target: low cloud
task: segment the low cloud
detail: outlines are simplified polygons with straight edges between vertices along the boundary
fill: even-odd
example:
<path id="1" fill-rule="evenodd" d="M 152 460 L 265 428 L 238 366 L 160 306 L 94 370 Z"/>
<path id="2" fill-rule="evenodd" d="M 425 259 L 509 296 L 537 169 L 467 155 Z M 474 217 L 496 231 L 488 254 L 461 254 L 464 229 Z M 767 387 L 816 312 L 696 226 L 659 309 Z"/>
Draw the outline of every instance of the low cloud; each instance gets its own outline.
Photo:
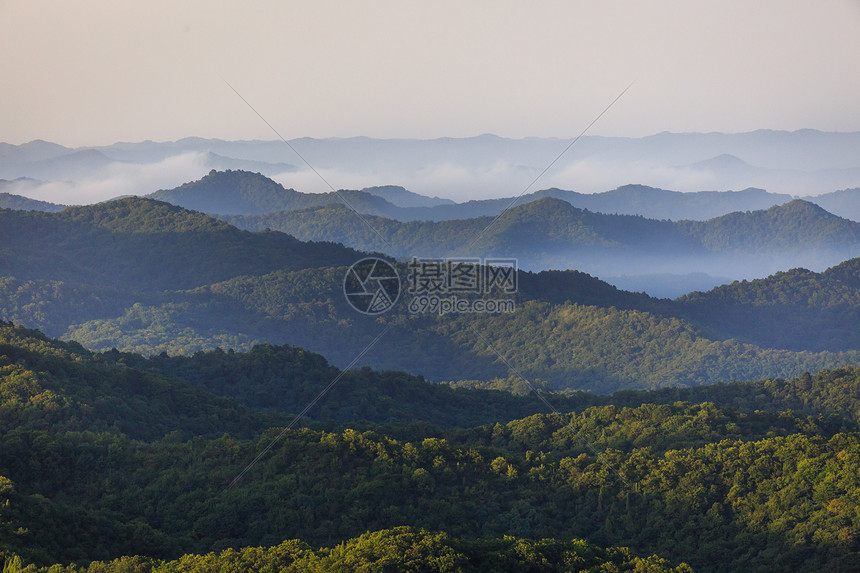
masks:
<path id="1" fill-rule="evenodd" d="M 530 192 L 553 187 L 585 193 L 604 192 L 626 184 L 637 183 L 678 191 L 720 190 L 719 178 L 709 171 L 701 169 L 669 167 L 653 163 L 641 162 L 626 164 L 606 162 L 594 159 L 586 159 L 551 169 L 539 177 L 544 168 L 499 162 L 487 168 L 476 169 L 449 163 L 427 165 L 413 172 L 380 171 L 356 172 L 334 169 L 318 171 L 335 189 L 357 189 L 377 185 L 400 185 L 411 191 L 424 195 L 448 198 L 458 202 L 481 199 L 516 196 L 526 191 Z M 306 192 L 327 192 L 331 190 L 312 170 L 303 170 L 275 175 L 274 179 L 287 187 Z"/>
<path id="2" fill-rule="evenodd" d="M 716 190 L 719 184 L 714 174 L 709 171 L 685 167 L 671 167 L 655 163 L 643 161 L 628 163 L 607 162 L 596 159 L 585 159 L 565 166 L 554 172 L 548 172 L 541 187 L 557 187 L 587 193 L 607 191 L 625 185 L 634 183 L 678 191 Z"/>
<path id="3" fill-rule="evenodd" d="M 648 161 L 613 161 L 590 157 L 570 162 L 562 161 L 544 173 L 545 165 L 527 165 L 501 161 L 477 166 L 448 161 L 398 168 L 328 168 L 315 171 L 307 168 L 271 175 L 273 179 L 286 187 L 307 193 L 322 193 L 342 189 L 354 189 L 382 185 L 398 185 L 419 194 L 446 198 L 461 202 L 478 199 L 509 197 L 553 187 L 584 193 L 604 192 L 629 184 L 641 184 L 674 191 L 736 190 L 754 186 L 777 192 L 803 194 L 804 189 L 822 192 L 851 186 L 837 186 L 838 181 L 823 183 L 824 177 L 814 185 L 796 173 L 786 175 L 781 172 L 746 174 L 719 173 L 705 167 L 676 167 Z M 4 187 L 4 191 L 32 198 L 63 204 L 88 204 L 126 195 L 144 195 L 160 189 L 169 189 L 201 178 L 211 169 L 206 152 L 185 152 L 154 163 L 114 162 L 75 181 L 38 183 L 31 181 L 18 181 Z M 854 171 L 836 173 L 848 182 Z"/>
<path id="4" fill-rule="evenodd" d="M 154 163 L 140 164 L 135 163 L 115 162 L 85 178 L 75 181 L 63 181 L 41 182 L 28 180 L 14 181 L 4 188 L 6 192 L 44 201 L 61 204 L 91 204 L 126 195 L 145 195 L 160 189 L 169 189 L 186 182 L 195 180 L 206 174 L 206 153 L 184 153 Z"/>

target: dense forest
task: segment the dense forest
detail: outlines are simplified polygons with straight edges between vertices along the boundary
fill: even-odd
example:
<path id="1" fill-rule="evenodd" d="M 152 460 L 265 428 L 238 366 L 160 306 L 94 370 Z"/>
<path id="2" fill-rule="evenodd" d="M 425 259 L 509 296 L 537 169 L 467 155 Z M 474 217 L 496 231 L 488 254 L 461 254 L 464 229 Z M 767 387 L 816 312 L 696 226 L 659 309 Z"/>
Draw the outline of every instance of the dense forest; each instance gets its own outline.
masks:
<path id="1" fill-rule="evenodd" d="M 0 328 L 2 378 L 0 415 L 0 549 L 9 568 L 60 563 L 72 570 L 94 559 L 98 571 L 198 570 L 247 562 L 340 570 L 366 563 L 400 565 L 395 559 L 415 559 L 412 570 L 501 571 L 513 560 L 557 570 L 578 562 L 583 570 L 609 562 L 617 570 L 660 570 L 685 562 L 698 571 L 850 571 L 860 565 L 860 496 L 859 369 L 847 368 L 789 379 L 608 395 L 542 393 L 558 414 L 536 398 L 492 390 L 450 389 L 402 374 L 359 370 L 339 380 L 346 392 L 325 395 L 308 421 L 287 425 L 308 395 L 338 375 L 322 358 L 295 348 L 262 347 L 246 354 L 215 351 L 185 358 L 145 357 L 114 352 L 99 354 L 8 324 Z M 338 422 L 338 414 L 349 403 L 351 423 Z M 301 371 L 320 372 L 302 387 Z M 232 483 L 257 456 L 259 460 L 231 487 Z M 389 404 L 373 408 L 383 396 Z"/>
<path id="2" fill-rule="evenodd" d="M 229 337 L 238 330 L 247 341 L 283 341 L 322 353 L 336 364 L 344 365 L 388 326 L 383 343 L 367 351 L 367 363 L 381 368 L 405 370 L 437 380 L 506 376 L 509 370 L 497 353 L 516 361 L 523 374 L 548 380 L 559 386 L 609 391 L 624 387 L 656 387 L 681 382 L 690 384 L 774 376 L 795 376 L 806 370 L 815 371 L 855 362 L 857 351 L 821 352 L 774 350 L 730 339 L 720 340 L 687 320 L 645 311 L 605 306 L 523 300 L 514 314 L 449 316 L 393 314 L 377 320 L 356 315 L 347 307 L 338 285 L 346 269 L 335 268 L 237 278 L 154 305 L 136 304 L 115 319 L 89 321 L 70 328 L 65 335 L 97 350 L 117 347 L 141 353 L 188 353 L 216 346 L 231 346 Z"/>
<path id="3" fill-rule="evenodd" d="M 238 550 L 232 548 L 200 555 L 188 554 L 178 559 L 165 561 L 139 556 L 118 558 L 108 562 L 91 562 L 87 567 L 54 565 L 50 567 L 25 566 L 19 556 L 11 557 L 3 571 L 9 573 L 171 573 L 201 571 L 276 571 L 288 573 L 352 573 L 356 571 L 427 572 L 460 573 L 528 573 L 534 571 L 558 572 L 573 571 L 611 572 L 638 571 L 653 573 L 688 573 L 692 570 L 686 565 L 673 566 L 666 560 L 656 556 L 638 557 L 625 548 L 602 548 L 581 540 L 565 542 L 552 539 L 532 540 L 506 536 L 496 539 L 466 540 L 410 527 L 399 527 L 364 534 L 333 547 L 315 549 L 300 540 L 290 540 L 271 547 L 249 547 Z"/>

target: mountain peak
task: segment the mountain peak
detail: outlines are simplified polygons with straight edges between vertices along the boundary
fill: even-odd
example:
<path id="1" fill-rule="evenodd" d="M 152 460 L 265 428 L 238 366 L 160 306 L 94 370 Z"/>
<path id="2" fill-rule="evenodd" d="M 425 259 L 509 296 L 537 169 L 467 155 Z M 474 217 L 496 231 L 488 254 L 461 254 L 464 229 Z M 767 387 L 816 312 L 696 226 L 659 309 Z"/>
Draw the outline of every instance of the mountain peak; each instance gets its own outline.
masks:
<path id="1" fill-rule="evenodd" d="M 550 196 L 545 196 L 523 204 L 514 206 L 508 212 L 528 213 L 531 217 L 544 213 L 555 215 L 560 213 L 565 214 L 582 212 L 582 209 L 575 207 L 565 200 Z"/>
<path id="2" fill-rule="evenodd" d="M 747 169 L 754 168 L 753 166 L 736 156 L 728 153 L 724 153 L 709 159 L 697 162 L 692 165 L 693 168 L 708 169 Z"/>
<path id="3" fill-rule="evenodd" d="M 454 201 L 437 197 L 430 197 L 412 192 L 401 186 L 393 185 L 386 185 L 382 186 L 375 186 L 363 188 L 361 191 L 384 199 L 390 203 L 399 207 L 433 207 L 439 205 L 454 205 Z"/>
<path id="4" fill-rule="evenodd" d="M 611 191 L 605 192 L 609 194 L 626 196 L 637 195 L 635 196 L 662 195 L 677 193 L 677 191 L 669 191 L 641 184 L 628 184 L 626 185 L 622 185 Z"/>
<path id="5" fill-rule="evenodd" d="M 229 228 L 228 224 L 196 211 L 191 211 L 175 205 L 148 197 L 130 196 L 93 205 L 69 208 L 64 214 L 76 221 L 89 223 L 96 227 L 116 232 L 147 233 L 201 231 L 214 231 Z"/>
<path id="6" fill-rule="evenodd" d="M 240 170 L 230 170 L 218 171 L 213 169 L 199 180 L 184 184 L 174 189 L 156 191 L 147 197 L 172 203 L 189 209 L 211 213 L 227 214 L 248 213 L 260 213 L 270 210 L 269 206 L 287 203 L 297 193 L 293 190 L 285 189 L 282 185 L 259 173 Z"/>
<path id="7" fill-rule="evenodd" d="M 803 213 L 814 214 L 828 217 L 839 218 L 820 206 L 807 200 L 798 198 L 783 204 L 774 206 L 769 209 L 769 211 L 777 212 L 796 213 Z"/>

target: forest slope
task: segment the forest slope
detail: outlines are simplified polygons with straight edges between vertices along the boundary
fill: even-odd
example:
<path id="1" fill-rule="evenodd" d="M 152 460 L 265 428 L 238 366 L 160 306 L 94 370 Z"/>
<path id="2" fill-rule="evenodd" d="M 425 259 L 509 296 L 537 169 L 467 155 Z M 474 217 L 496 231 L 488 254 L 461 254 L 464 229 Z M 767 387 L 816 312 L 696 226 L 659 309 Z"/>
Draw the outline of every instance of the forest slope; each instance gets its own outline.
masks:
<path id="1" fill-rule="evenodd" d="M 79 419 L 78 430 L 17 424 L 16 416 L 31 407 L 4 391 L 4 415 L 0 420 L 0 552 L 13 564 L 15 554 L 40 564 L 115 558 L 127 553 L 174 560 L 183 554 L 217 552 L 206 560 L 236 564 L 236 552 L 220 553 L 228 547 L 280 546 L 285 551 L 311 551 L 298 542 L 282 546 L 283 539 L 300 539 L 315 546 L 332 546 L 365 533 L 401 526 L 443 532 L 456 540 L 452 548 L 505 552 L 504 544 L 472 540 L 512 535 L 528 538 L 583 539 L 602 546 L 630 546 L 633 555 L 661 555 L 703 571 L 804 571 L 854 568 L 860 561 L 857 517 L 860 457 L 860 438 L 856 423 L 860 369 L 842 369 L 786 381 L 764 381 L 690 389 L 699 395 L 742 404 L 749 395 L 767 392 L 804 405 L 806 412 L 781 411 L 786 402 L 774 401 L 769 411 L 735 409 L 708 402 L 659 402 L 673 397 L 666 391 L 601 397 L 605 405 L 579 405 L 573 414 L 536 413 L 525 418 L 471 428 L 377 427 L 369 431 L 337 427 L 258 430 L 260 411 L 245 410 L 234 430 L 255 432 L 251 440 L 228 435 L 188 438 L 166 426 L 155 426 L 147 439 L 133 439 L 110 424 L 114 413 L 97 409 Z M 4 326 L 3 359 L 51 374 L 57 387 L 86 393 L 87 369 L 100 369 L 110 383 L 116 375 L 147 378 L 150 368 L 169 374 L 159 382 L 166 388 L 183 386 L 176 379 L 231 377 L 230 362 L 262 372 L 286 364 L 313 371 L 316 358 L 289 351 L 281 356 L 213 354 L 179 361 L 111 354 L 86 356 L 80 349 L 19 328 Z M 229 428 L 221 410 L 237 412 L 235 404 L 207 393 L 191 400 L 210 404 L 209 424 Z M 365 536 L 363 555 L 392 537 L 427 539 L 421 531 L 398 529 Z M 148 394 L 143 386 L 138 407 L 143 415 L 163 405 L 164 393 Z M 564 541 L 544 541 L 517 558 L 522 560 L 546 547 L 568 552 Z M 4 387 L 21 377 L 6 367 L 2 375 Z M 232 488 L 227 486 L 260 453 L 258 460 Z M 477 400 L 463 405 L 477 414 L 484 406 Z M 400 397 L 393 398 L 408 409 L 423 407 Z M 244 382 L 248 393 L 261 382 L 253 377 Z M 561 396 L 545 396 L 565 412 Z M 185 557 L 189 566 L 203 558 Z"/>

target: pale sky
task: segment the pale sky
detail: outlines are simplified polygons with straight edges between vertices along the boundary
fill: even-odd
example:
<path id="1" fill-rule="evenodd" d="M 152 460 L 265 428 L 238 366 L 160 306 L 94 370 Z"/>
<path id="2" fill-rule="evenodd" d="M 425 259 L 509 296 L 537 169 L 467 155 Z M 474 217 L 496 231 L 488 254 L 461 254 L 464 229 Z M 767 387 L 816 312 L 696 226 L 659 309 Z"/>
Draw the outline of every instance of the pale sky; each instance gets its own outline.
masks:
<path id="1" fill-rule="evenodd" d="M 230 82 L 284 137 L 460 137 L 491 133 L 507 137 L 574 137 L 632 81 L 636 83 L 592 129 L 589 134 L 639 137 L 663 131 L 742 132 L 761 128 L 860 131 L 860 0 L 503 2 L 314 1 L 310 2 L 139 1 L 95 0 L 82 1 L 0 0 L 0 140 L 15 144 L 41 138 L 70 146 L 105 145 L 118 141 L 173 140 L 189 136 L 229 139 L 275 139 L 273 133 L 221 80 Z"/>

